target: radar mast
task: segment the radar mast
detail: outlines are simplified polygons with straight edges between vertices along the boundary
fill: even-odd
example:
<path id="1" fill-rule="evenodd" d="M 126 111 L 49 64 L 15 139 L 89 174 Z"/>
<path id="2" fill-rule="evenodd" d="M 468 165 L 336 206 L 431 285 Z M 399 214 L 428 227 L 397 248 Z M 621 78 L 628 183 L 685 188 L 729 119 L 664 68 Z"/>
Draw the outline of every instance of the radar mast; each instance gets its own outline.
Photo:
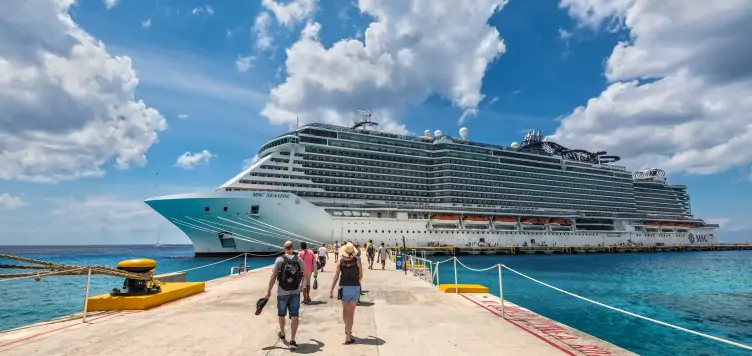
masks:
<path id="1" fill-rule="evenodd" d="M 378 126 L 378 123 L 375 122 L 371 120 L 371 111 L 369 110 L 359 110 L 359 116 L 355 121 L 354 125 L 350 128 L 354 129 L 363 128 L 370 126 Z"/>

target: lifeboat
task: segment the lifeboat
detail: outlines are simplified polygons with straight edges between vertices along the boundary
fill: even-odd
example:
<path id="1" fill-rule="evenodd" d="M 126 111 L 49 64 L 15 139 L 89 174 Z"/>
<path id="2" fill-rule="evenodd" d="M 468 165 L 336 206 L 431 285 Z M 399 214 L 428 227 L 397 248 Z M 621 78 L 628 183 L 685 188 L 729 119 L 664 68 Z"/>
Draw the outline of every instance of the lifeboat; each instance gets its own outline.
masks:
<path id="1" fill-rule="evenodd" d="M 493 219 L 493 223 L 496 224 L 508 225 L 511 224 L 517 224 L 517 219 L 514 217 L 494 217 Z"/>
<path id="2" fill-rule="evenodd" d="M 545 218 L 531 217 L 524 217 L 519 221 L 523 224 L 540 225 L 547 224 L 547 219 Z"/>
<path id="3" fill-rule="evenodd" d="M 455 222 L 459 221 L 459 217 L 457 215 L 441 214 L 434 214 L 431 216 L 431 220 L 434 220 L 446 222 Z"/>
<path id="4" fill-rule="evenodd" d="M 672 222 L 661 222 L 661 226 L 668 227 L 672 227 L 676 226 L 676 223 Z"/>
<path id="5" fill-rule="evenodd" d="M 655 221 L 646 221 L 645 220 L 644 225 L 649 226 L 660 226 L 660 223 Z"/>
<path id="6" fill-rule="evenodd" d="M 343 215 L 346 216 L 352 216 L 352 213 L 349 211 L 343 211 Z"/>
<path id="7" fill-rule="evenodd" d="M 343 215 L 341 211 L 334 211 L 333 214 L 335 216 L 341 216 Z"/>
<path id="8" fill-rule="evenodd" d="M 358 211 L 352 211 L 352 215 L 357 217 L 362 215 L 361 214 L 359 211 Z"/>
<path id="9" fill-rule="evenodd" d="M 469 228 L 471 227 L 476 228 L 483 227 L 488 228 L 490 220 L 489 217 L 481 216 L 467 216 L 463 217 L 463 222 L 464 226 Z"/>

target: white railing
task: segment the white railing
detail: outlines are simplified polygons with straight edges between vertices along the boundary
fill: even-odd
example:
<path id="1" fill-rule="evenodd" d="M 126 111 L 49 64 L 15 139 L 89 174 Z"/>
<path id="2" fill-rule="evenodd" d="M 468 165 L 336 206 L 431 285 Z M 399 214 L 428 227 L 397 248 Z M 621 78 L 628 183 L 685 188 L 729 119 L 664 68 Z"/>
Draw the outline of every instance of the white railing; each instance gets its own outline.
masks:
<path id="1" fill-rule="evenodd" d="M 453 262 L 455 293 L 458 293 L 459 288 L 457 288 L 458 283 L 457 264 L 473 272 L 485 272 L 494 269 L 498 269 L 499 296 L 501 301 L 501 306 L 502 318 L 505 318 L 504 305 L 502 275 L 502 270 L 505 269 L 517 275 L 549 288 L 581 300 L 627 315 L 684 332 L 747 350 L 752 350 L 752 346 L 747 345 L 689 329 L 644 316 L 605 304 L 570 292 L 546 283 L 524 274 L 503 264 L 498 264 L 482 269 L 471 268 L 463 263 L 456 257 L 452 257 L 445 260 L 436 262 L 423 258 L 410 255 L 407 255 L 410 261 L 409 268 L 413 270 L 413 275 L 418 276 L 419 274 L 415 272 L 415 263 L 419 262 L 424 266 L 432 264 L 434 268 L 430 284 L 440 286 L 439 271 L 440 264 L 451 261 Z"/>

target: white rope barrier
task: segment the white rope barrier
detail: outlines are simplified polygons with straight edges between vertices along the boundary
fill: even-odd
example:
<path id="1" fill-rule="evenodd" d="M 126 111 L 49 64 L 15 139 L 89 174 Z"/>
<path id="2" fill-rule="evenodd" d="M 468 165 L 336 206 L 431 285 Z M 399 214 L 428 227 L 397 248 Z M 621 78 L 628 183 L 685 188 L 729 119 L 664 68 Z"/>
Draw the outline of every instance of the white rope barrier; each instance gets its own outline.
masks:
<path id="1" fill-rule="evenodd" d="M 181 273 L 199 269 L 215 265 L 235 259 L 241 256 L 245 256 L 245 253 L 232 257 L 221 261 L 220 261 L 201 266 L 186 269 L 178 271 L 170 272 L 168 273 Z"/>
<path id="2" fill-rule="evenodd" d="M 498 269 L 499 293 L 502 305 L 502 318 L 504 318 L 504 305 L 502 277 L 502 269 L 506 269 L 520 276 L 549 288 L 590 303 L 640 319 L 688 333 L 726 344 L 748 350 L 752 350 L 752 346 L 747 345 L 685 328 L 641 315 L 608 305 L 567 291 L 556 287 L 526 275 L 507 266 L 502 264 L 497 264 L 487 268 L 481 269 L 471 268 L 460 261 L 455 256 L 446 260 L 437 262 L 433 261 L 435 270 L 434 274 L 437 278 L 436 285 L 440 285 L 439 274 L 439 268 L 440 264 L 453 260 L 454 264 L 454 271 L 455 285 L 458 285 L 457 264 L 458 263 L 465 268 L 475 272 L 482 272 L 494 269 Z M 410 256 L 412 262 L 416 259 L 420 257 Z M 429 260 L 425 259 L 424 264 Z M 458 288 L 455 288 L 456 294 Z"/>
<path id="3" fill-rule="evenodd" d="M 502 267 L 514 273 L 539 284 L 579 299 L 598 305 L 605 308 L 648 321 L 661 325 L 692 334 L 730 345 L 749 350 L 752 350 L 752 346 L 747 345 L 735 342 L 714 336 L 692 330 L 671 324 L 634 313 L 598 302 L 594 300 L 583 297 L 548 284 L 528 276 L 504 265 Z"/>

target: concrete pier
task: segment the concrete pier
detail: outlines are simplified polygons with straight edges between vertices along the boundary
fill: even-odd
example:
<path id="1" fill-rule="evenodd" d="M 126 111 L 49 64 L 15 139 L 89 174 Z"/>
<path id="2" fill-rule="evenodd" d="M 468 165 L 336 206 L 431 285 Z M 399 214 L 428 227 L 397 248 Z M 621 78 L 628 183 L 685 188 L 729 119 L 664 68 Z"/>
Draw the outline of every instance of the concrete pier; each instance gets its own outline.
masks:
<path id="1" fill-rule="evenodd" d="M 353 335 L 358 342 L 344 346 L 345 335 L 340 302 L 328 296 L 333 272 L 330 261 L 325 272 L 319 274 L 319 290 L 312 292 L 313 304 L 301 306 L 301 324 L 296 337 L 299 347 L 296 353 L 328 355 L 519 355 L 634 355 L 625 350 L 506 302 L 504 310 L 507 318 L 502 320 L 498 297 L 487 294 L 464 294 L 442 293 L 435 287 L 421 279 L 394 269 L 394 262 L 388 263 L 387 270 L 365 270 L 362 304 L 357 307 Z M 271 271 L 267 267 L 236 276 L 220 278 L 207 283 L 206 292 L 146 311 L 90 313 L 87 324 L 73 316 L 0 333 L 0 353 L 7 356 L 68 355 L 286 355 L 290 353 L 286 344 L 277 339 L 276 299 L 273 291 L 272 298 L 260 316 L 254 316 L 256 299 L 264 296 Z M 286 329 L 288 341 L 290 336 L 288 318 Z"/>

